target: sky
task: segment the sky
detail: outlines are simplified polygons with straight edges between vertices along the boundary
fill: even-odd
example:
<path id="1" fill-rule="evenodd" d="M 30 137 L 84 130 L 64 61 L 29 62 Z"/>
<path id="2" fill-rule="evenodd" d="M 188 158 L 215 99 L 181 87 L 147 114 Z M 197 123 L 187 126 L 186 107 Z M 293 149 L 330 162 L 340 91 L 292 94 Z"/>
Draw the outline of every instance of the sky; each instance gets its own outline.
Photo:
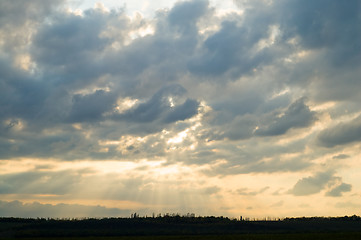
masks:
<path id="1" fill-rule="evenodd" d="M 271 217 L 360 215 L 361 179 L 361 94 L 361 1 L 357 0 L 235 0 L 145 1 L 17 0 L 1 0 L 0 5 L 0 216 L 25 217 L 126 217 L 135 212 L 143 216 L 161 213 L 170 213 L 258 218 Z"/>

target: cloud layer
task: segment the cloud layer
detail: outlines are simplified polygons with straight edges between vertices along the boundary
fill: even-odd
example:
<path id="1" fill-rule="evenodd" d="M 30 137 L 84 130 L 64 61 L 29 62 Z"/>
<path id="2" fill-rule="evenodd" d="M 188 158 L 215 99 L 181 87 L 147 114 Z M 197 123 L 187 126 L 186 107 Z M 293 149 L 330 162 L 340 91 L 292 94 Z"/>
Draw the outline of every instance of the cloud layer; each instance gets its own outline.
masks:
<path id="1" fill-rule="evenodd" d="M 0 9 L 0 163 L 7 165 L 7 161 L 20 162 L 27 158 L 35 162 L 49 161 L 70 164 L 113 161 L 139 163 L 145 160 L 149 164 L 163 162 L 156 167 L 194 168 L 195 173 L 207 183 L 197 185 L 205 196 L 238 192 L 238 196 L 252 197 L 277 191 L 289 197 L 316 195 L 339 198 L 358 191 L 356 177 L 347 178 L 348 171 L 358 168 L 356 160 L 361 142 L 360 76 L 361 48 L 361 3 L 357 1 L 318 0 L 306 3 L 300 0 L 260 1 L 234 0 L 235 9 L 223 11 L 205 0 L 180 1 L 169 8 L 159 9 L 152 18 L 145 18 L 138 12 L 131 17 L 126 8 L 108 9 L 100 4 L 93 8 L 80 10 L 72 9 L 63 1 L 19 1 L 1 1 Z M 72 173 L 58 167 L 55 172 L 34 171 L 35 167 L 28 167 L 26 171 L 8 168 L 0 172 L 0 194 L 68 194 L 86 186 L 81 183 L 85 178 L 84 174 Z M 273 185 L 265 183 L 252 188 L 243 185 L 227 190 L 222 179 L 263 174 L 276 177 L 275 173 L 292 175 L 292 182 Z M 274 199 L 277 203 L 287 206 L 286 200 Z M 141 180 L 151 184 L 155 176 Z M 30 181 L 34 185 L 21 188 Z M 46 178 L 52 184 L 43 184 Z M 19 202 L 1 203 L 15 205 Z M 129 175 L 137 173 L 133 168 Z"/>

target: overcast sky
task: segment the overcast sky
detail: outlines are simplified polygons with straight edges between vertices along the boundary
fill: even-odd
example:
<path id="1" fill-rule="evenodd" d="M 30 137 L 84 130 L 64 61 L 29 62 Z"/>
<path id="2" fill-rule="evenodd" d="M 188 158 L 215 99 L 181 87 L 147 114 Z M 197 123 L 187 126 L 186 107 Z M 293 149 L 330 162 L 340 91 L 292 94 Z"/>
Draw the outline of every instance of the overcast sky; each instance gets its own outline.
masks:
<path id="1" fill-rule="evenodd" d="M 133 211 L 143 215 L 155 213 L 194 213 L 198 215 L 220 215 L 232 217 L 337 216 L 360 214 L 361 182 L 361 0 L 269 0 L 123 1 L 1 0 L 0 8 L 0 216 L 41 217 L 82 217 L 129 216 Z"/>

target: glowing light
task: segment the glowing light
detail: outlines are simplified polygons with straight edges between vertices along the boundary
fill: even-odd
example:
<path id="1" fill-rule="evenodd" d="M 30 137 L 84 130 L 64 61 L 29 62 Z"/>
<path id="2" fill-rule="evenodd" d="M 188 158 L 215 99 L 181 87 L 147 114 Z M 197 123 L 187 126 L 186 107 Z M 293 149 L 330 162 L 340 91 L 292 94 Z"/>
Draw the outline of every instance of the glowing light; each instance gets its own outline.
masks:
<path id="1" fill-rule="evenodd" d="M 172 138 L 167 141 L 168 144 L 177 144 L 183 142 L 186 137 L 187 137 L 189 129 L 187 129 L 183 131 L 177 134 L 178 135 Z"/>
<path id="2" fill-rule="evenodd" d="M 285 95 L 289 93 L 290 91 L 290 89 L 288 88 L 286 88 L 284 89 L 279 92 L 272 95 L 270 99 L 274 99 L 283 95 Z"/>
<path id="3" fill-rule="evenodd" d="M 137 99 L 132 99 L 127 97 L 127 98 L 122 99 L 118 100 L 117 107 L 116 105 L 116 110 L 120 113 L 121 113 L 133 107 L 139 100 Z"/>
<path id="4" fill-rule="evenodd" d="M 327 102 L 325 103 L 312 106 L 310 106 L 310 109 L 313 111 L 323 111 L 331 108 L 335 106 L 336 104 L 336 102 Z"/>
<path id="5" fill-rule="evenodd" d="M 32 64 L 31 60 L 30 55 L 20 55 L 15 58 L 15 65 L 20 68 L 27 71 L 30 70 Z"/>
<path id="6" fill-rule="evenodd" d="M 173 108 L 175 106 L 174 101 L 172 97 L 169 97 L 168 100 L 171 108 Z"/>
<path id="7" fill-rule="evenodd" d="M 109 12 L 109 9 L 105 7 L 104 3 L 100 2 L 96 2 L 94 6 L 94 9 L 97 9 L 103 12 Z"/>
<path id="8" fill-rule="evenodd" d="M 274 25 L 269 27 L 269 35 L 267 39 L 263 39 L 258 42 L 256 51 L 259 51 L 265 48 L 269 47 L 274 44 L 276 39 L 280 34 L 281 33 L 280 30 L 279 26 Z"/>
<path id="9" fill-rule="evenodd" d="M 130 36 L 133 40 L 134 39 L 141 37 L 145 37 L 145 36 L 154 34 L 155 31 L 153 27 L 149 25 L 145 27 L 143 27 L 135 31 L 130 32 Z"/>

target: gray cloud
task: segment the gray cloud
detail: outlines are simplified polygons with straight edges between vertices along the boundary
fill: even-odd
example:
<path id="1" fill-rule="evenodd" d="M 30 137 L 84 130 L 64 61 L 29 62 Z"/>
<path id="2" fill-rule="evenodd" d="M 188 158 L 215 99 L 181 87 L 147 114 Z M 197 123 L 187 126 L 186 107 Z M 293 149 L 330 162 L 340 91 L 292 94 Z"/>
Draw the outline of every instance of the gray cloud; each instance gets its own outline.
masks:
<path id="1" fill-rule="evenodd" d="M 337 197 L 343 196 L 342 195 L 342 193 L 346 192 L 350 192 L 352 188 L 352 186 L 351 184 L 341 183 L 341 184 L 335 187 L 326 193 L 326 196 Z"/>
<path id="2" fill-rule="evenodd" d="M 333 159 L 345 159 L 350 158 L 350 156 L 346 154 L 338 154 L 340 155 L 336 155 L 331 158 Z"/>
<path id="3" fill-rule="evenodd" d="M 231 76 L 238 76 L 249 73 L 253 69 L 258 67 L 262 64 L 269 62 L 271 58 L 271 54 L 266 49 L 256 53 L 252 53 L 252 47 L 268 32 L 256 32 L 260 34 L 254 34 L 253 31 L 258 31 L 260 30 L 255 28 L 249 29 L 245 29 L 237 26 L 237 22 L 227 21 L 223 21 L 221 30 L 207 38 L 203 45 L 205 53 L 191 60 L 188 65 L 190 71 L 196 74 L 200 74 L 208 76 L 218 76 L 224 74 L 229 71 L 231 71 Z"/>
<path id="4" fill-rule="evenodd" d="M 329 128 L 324 130 L 319 134 L 317 138 L 319 142 L 321 145 L 329 148 L 334 147 L 338 145 L 343 145 L 354 142 L 361 141 L 361 116 L 359 116 L 348 122 L 339 123 L 338 125 Z"/>
<path id="5" fill-rule="evenodd" d="M 187 99 L 183 104 L 175 107 L 169 112 L 165 118 L 164 122 L 168 123 L 185 120 L 194 116 L 198 113 L 199 104 L 201 104 L 197 101 L 192 99 Z"/>
<path id="6" fill-rule="evenodd" d="M 191 1 L 179 2 L 175 4 L 171 10 L 168 16 L 168 20 L 171 25 L 179 28 L 183 34 L 190 34 L 190 33 L 194 34 L 194 31 L 197 31 L 196 23 L 198 19 L 206 13 L 208 9 L 208 1 L 204 0 L 198 0 L 196 1 Z"/>
<path id="7" fill-rule="evenodd" d="M 293 1 L 280 1 L 279 3 L 282 7 L 284 11 L 292 12 L 294 14 L 281 14 L 283 26 L 285 29 L 285 36 L 291 36 L 294 34 L 298 34 L 301 36 L 301 40 L 304 46 L 312 48 L 331 47 L 339 47 L 345 51 L 347 49 L 342 47 L 352 43 L 357 45 L 355 46 L 360 46 L 359 39 L 361 35 L 359 32 L 354 32 L 354 35 L 350 35 L 350 31 L 360 22 L 359 16 L 360 4 L 357 0 L 352 0 L 344 4 L 336 0 L 329 1 L 321 0 L 306 4 L 300 0 Z M 356 48 L 356 52 L 352 53 L 356 55 L 360 49 Z M 341 49 L 334 49 L 334 51 L 338 51 Z"/>
<path id="8" fill-rule="evenodd" d="M 105 160 L 141 162 L 145 160 L 165 160 L 164 165 L 178 164 L 199 167 L 204 175 L 219 178 L 229 175 L 256 173 L 288 173 L 293 174 L 323 167 L 318 159 L 326 154 L 337 160 L 350 158 L 355 153 L 349 148 L 346 154 L 340 154 L 340 149 L 361 141 L 361 116 L 338 124 L 338 119 L 347 119 L 360 112 L 360 63 L 361 49 L 360 13 L 361 5 L 359 1 L 317 0 L 307 2 L 300 0 L 258 1 L 234 1 L 243 10 L 219 14 L 217 7 L 204 0 L 179 2 L 168 9 L 159 10 L 152 18 L 145 18 L 140 14 L 129 17 L 126 9 L 88 9 L 79 14 L 69 11 L 66 1 L 12 1 L 2 0 L 0 7 L 0 160 L 14 160 L 18 158 L 55 159 L 59 161 Z M 221 197 L 220 187 L 201 184 L 191 189 L 184 188 L 183 181 L 162 183 L 141 171 L 156 171 L 150 167 L 133 171 L 127 176 L 72 170 L 57 171 L 45 166 L 25 172 L 0 175 L 0 194 L 19 194 L 32 196 L 46 194 L 54 195 L 59 200 L 77 197 L 127 201 L 137 199 L 142 204 L 155 204 L 149 196 L 159 193 L 161 204 L 173 205 L 178 201 L 183 209 L 191 209 L 186 203 L 187 198 Z M 338 197 L 351 191 L 353 183 L 344 183 L 332 168 L 300 179 L 287 193 L 297 196 L 306 196 L 324 192 L 325 196 Z M 13 202 L 1 202 L 2 210 L 7 207 L 17 213 L 16 207 L 32 214 L 31 207 L 39 212 L 76 211 L 76 206 L 25 204 Z M 102 214 L 122 214 L 122 210 L 84 207 L 80 215 L 91 209 Z M 328 115 L 331 122 L 328 128 L 320 131 L 313 127 L 316 121 L 322 122 Z M 238 194 L 246 196 L 261 194 L 267 190 L 238 189 Z M 120 108 L 128 99 L 137 102 L 127 108 Z M 347 171 L 345 161 L 335 161 Z M 284 194 L 288 190 L 278 190 L 277 194 Z"/>
<path id="9" fill-rule="evenodd" d="M 89 10 L 84 13 L 84 16 L 76 16 L 72 14 L 61 14 L 61 16 L 56 16 L 51 24 L 45 25 L 38 31 L 33 42 L 35 48 L 33 49 L 32 56 L 37 62 L 46 65 L 54 65 L 59 67 L 64 66 L 80 67 L 85 62 L 87 62 L 87 57 L 92 57 L 88 53 L 98 52 L 104 49 L 108 43 L 108 39 L 100 36 L 101 31 L 106 27 L 106 21 L 108 20 L 104 14 L 95 10 Z"/>
<path id="10" fill-rule="evenodd" d="M 283 115 L 272 120 L 269 125 L 264 127 L 262 126 L 254 132 L 259 136 L 271 136 L 280 135 L 286 133 L 289 129 L 296 128 L 301 128 L 306 127 L 312 124 L 316 120 L 315 113 L 316 112 L 310 111 L 309 107 L 305 104 L 303 99 L 299 99 L 290 105 Z"/>
<path id="11" fill-rule="evenodd" d="M 162 130 L 170 131 L 169 138 L 191 126 L 185 121 L 195 116 L 199 117 L 199 124 L 190 137 L 196 141 L 195 149 L 177 152 L 175 159 L 186 164 L 207 164 L 223 158 L 227 163 L 212 170 L 212 174 L 218 175 L 258 172 L 298 171 L 312 165 L 311 158 L 324 152 L 311 145 L 312 135 L 281 146 L 263 138 L 265 136 L 279 140 L 287 137 L 290 130 L 301 128 L 308 129 L 316 120 L 316 112 L 311 111 L 308 105 L 316 105 L 329 99 L 337 101 L 332 116 L 341 116 L 345 114 L 338 100 L 347 99 L 354 112 L 358 112 L 359 71 L 353 66 L 359 56 L 358 9 L 360 4 L 356 1 L 343 2 L 333 1 L 329 4 L 322 0 L 306 3 L 294 0 L 274 2 L 268 5 L 260 1 L 249 1 L 243 14 L 233 13 L 218 16 L 208 1 L 179 2 L 169 10 L 159 11 L 152 20 L 139 16 L 130 19 L 123 9 L 113 9 L 107 12 L 91 8 L 78 15 L 65 11 L 60 2 L 42 4 L 40 0 L 22 4 L 28 11 L 9 1 L 2 1 L 0 23 L 18 34 L 28 28 L 26 41 L 12 41 L 16 38 L 0 35 L 5 45 L 1 45 L 0 64 L 0 155 L 2 159 L 21 157 L 72 159 L 134 159 L 168 157 L 166 139 L 160 139 Z M 358 141 L 358 119 L 320 132 L 317 138 L 322 145 L 329 147 L 347 144 Z M 129 144 L 127 153 L 120 153 L 116 146 L 102 146 L 98 142 L 117 141 L 130 135 L 148 137 L 142 144 Z M 115 110 L 117 101 L 127 98 L 139 100 L 137 104 L 122 113 Z M 280 160 L 280 154 L 303 152 L 307 147 L 315 151 L 298 158 Z M 30 65 L 20 67 L 17 60 L 29 56 Z M 153 33 L 145 36 L 136 35 L 147 27 L 153 28 Z M 185 140 L 179 146 L 190 146 L 190 140 Z M 272 160 L 266 162 L 262 160 L 267 157 Z M 79 123 L 76 129 L 72 123 Z M 300 99 L 292 103 L 290 99 Z"/>
<path id="12" fill-rule="evenodd" d="M 107 217 L 111 216 L 118 217 L 120 216 L 125 217 L 129 216 L 129 215 L 132 210 L 113 208 L 109 208 L 102 206 L 89 206 L 77 204 L 58 204 L 54 205 L 50 204 L 42 204 L 38 202 L 28 203 L 23 203 L 19 201 L 0 201 L 0 212 L 1 216 L 6 217 L 23 217 L 28 218 L 45 217 L 58 218 L 81 217 Z"/>
<path id="13" fill-rule="evenodd" d="M 298 181 L 293 188 L 287 192 L 296 196 L 305 196 L 314 194 L 318 193 L 324 189 L 330 181 L 334 179 L 333 174 L 332 172 L 320 172 L 312 176 L 305 178 L 303 178 Z"/>
<path id="14" fill-rule="evenodd" d="M 338 197 L 342 196 L 342 192 L 350 192 L 352 188 L 352 184 L 343 183 L 341 177 L 334 176 L 334 172 L 330 171 L 322 172 L 317 173 L 313 176 L 307 177 L 308 178 L 303 178 L 298 181 L 293 188 L 287 192 L 296 196 L 305 196 L 314 194 L 318 193 L 327 188 L 329 189 L 325 195 L 327 196 Z"/>
<path id="15" fill-rule="evenodd" d="M 70 172 L 66 171 L 60 172 L 33 172 L 28 172 L 0 175 L 0 194 L 49 194 L 62 195 L 70 192 L 81 180 L 81 175 L 75 172 Z"/>
<path id="16" fill-rule="evenodd" d="M 255 196 L 259 194 L 261 194 L 268 190 L 270 187 L 266 186 L 268 187 L 265 187 L 257 191 L 249 191 L 249 189 L 247 188 L 241 188 L 236 190 L 236 193 L 240 195 L 249 196 Z"/>
<path id="17" fill-rule="evenodd" d="M 186 90 L 182 86 L 178 85 L 171 85 L 161 89 L 155 94 L 146 102 L 140 104 L 128 110 L 124 113 L 114 115 L 114 119 L 125 120 L 131 122 L 135 122 L 146 123 L 155 121 L 160 119 L 160 121 L 166 123 L 170 123 L 190 118 L 198 113 L 199 102 L 195 100 L 191 99 L 186 99 L 183 103 L 173 106 L 170 100 L 175 100 L 185 94 Z"/>
<path id="18" fill-rule="evenodd" d="M 247 139 L 253 136 L 253 132 L 256 126 L 256 122 L 254 118 L 249 115 L 247 115 L 243 117 L 238 117 L 234 118 L 231 124 L 229 124 L 225 130 L 224 137 L 225 137 L 231 140 Z"/>
<path id="19" fill-rule="evenodd" d="M 93 93 L 84 95 L 79 94 L 73 95 L 73 103 L 72 108 L 70 112 L 69 119 L 72 122 L 95 121 L 99 121 L 102 120 L 102 114 L 113 109 L 115 102 L 115 97 L 112 93 L 108 93 L 102 90 L 98 90 Z"/>

